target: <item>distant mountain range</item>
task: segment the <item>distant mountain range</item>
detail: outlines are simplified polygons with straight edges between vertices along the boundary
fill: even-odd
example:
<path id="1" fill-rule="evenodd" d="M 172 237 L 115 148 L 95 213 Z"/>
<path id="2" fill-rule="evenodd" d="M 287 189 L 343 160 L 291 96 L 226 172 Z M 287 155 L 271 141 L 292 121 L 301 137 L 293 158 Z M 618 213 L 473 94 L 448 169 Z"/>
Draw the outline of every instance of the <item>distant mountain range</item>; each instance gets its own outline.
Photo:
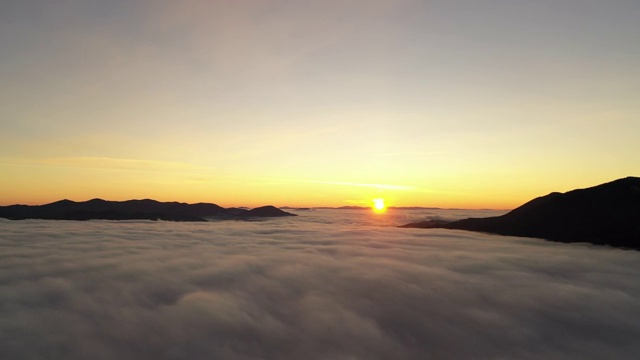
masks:
<path id="1" fill-rule="evenodd" d="M 470 218 L 456 221 L 432 220 L 402 225 L 407 228 L 441 228 L 466 230 L 506 235 L 541 238 L 561 242 L 587 242 L 595 244 L 603 244 L 640 250 L 640 177 L 627 177 L 586 189 L 579 189 L 563 193 L 556 192 L 532 200 L 502 216 L 483 218 Z"/>
<path id="2" fill-rule="evenodd" d="M 369 206 L 350 206 L 332 207 L 328 207 L 324 206 L 325 207 L 300 208 L 282 207 L 284 209 L 288 208 L 293 209 L 299 210 L 304 209 L 320 209 L 343 210 L 370 210 L 373 208 Z M 386 209 L 395 210 L 439 210 L 444 209 L 437 207 L 422 207 L 416 206 L 404 207 L 390 206 Z M 458 210 L 460 209 L 447 208 L 447 210 Z"/>
<path id="3" fill-rule="evenodd" d="M 62 220 L 89 220 L 94 219 L 117 220 L 142 220 L 193 221 L 207 221 L 207 218 L 226 219 L 241 219 L 290 216 L 297 216 L 281 210 L 273 206 L 265 206 L 252 209 L 238 208 L 224 208 L 212 203 L 201 203 L 191 204 L 176 202 L 161 202 L 149 199 L 121 201 L 108 201 L 100 199 L 94 199 L 83 202 L 75 202 L 67 199 L 44 205 L 35 206 L 21 205 L 0 206 L 0 217 L 14 220 L 33 219 Z"/>

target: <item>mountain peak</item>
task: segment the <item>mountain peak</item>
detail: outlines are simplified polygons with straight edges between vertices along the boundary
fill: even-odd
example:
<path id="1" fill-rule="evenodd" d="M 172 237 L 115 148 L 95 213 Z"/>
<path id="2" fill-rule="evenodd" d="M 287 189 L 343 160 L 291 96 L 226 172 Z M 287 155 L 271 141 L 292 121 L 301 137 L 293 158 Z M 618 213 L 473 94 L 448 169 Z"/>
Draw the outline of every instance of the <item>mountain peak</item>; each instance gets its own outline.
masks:
<path id="1" fill-rule="evenodd" d="M 640 177 L 627 177 L 584 189 L 578 189 L 562 193 L 555 192 L 532 200 L 504 215 L 497 217 L 464 219 L 444 224 L 420 223 L 407 224 L 403 227 L 444 228 L 477 231 L 507 235 L 542 238 L 562 242 L 585 242 L 640 249 Z"/>
<path id="2" fill-rule="evenodd" d="M 296 216 L 272 206 L 259 207 L 251 210 L 239 209 L 226 209 L 212 203 L 203 203 L 191 204 L 176 202 L 161 202 L 150 199 L 119 201 L 109 201 L 96 198 L 83 202 L 75 202 L 67 199 L 41 206 L 0 206 L 0 217 L 16 220 L 27 219 L 72 220 L 104 219 L 109 220 L 129 220 L 136 219 L 184 221 L 206 221 L 205 218 L 212 217 L 223 219 L 245 218 L 252 217 L 267 217 Z"/>

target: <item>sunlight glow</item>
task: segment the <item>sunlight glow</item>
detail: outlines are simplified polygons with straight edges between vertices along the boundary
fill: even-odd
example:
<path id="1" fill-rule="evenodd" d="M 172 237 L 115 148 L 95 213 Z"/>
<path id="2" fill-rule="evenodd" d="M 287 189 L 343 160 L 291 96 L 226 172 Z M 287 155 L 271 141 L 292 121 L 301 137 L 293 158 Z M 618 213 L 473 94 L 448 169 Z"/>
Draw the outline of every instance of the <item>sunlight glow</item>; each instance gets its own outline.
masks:
<path id="1" fill-rule="evenodd" d="M 384 200 L 385 199 L 379 198 L 375 198 L 377 199 L 373 199 L 373 208 L 374 212 L 378 213 L 382 213 L 386 211 L 386 206 Z"/>

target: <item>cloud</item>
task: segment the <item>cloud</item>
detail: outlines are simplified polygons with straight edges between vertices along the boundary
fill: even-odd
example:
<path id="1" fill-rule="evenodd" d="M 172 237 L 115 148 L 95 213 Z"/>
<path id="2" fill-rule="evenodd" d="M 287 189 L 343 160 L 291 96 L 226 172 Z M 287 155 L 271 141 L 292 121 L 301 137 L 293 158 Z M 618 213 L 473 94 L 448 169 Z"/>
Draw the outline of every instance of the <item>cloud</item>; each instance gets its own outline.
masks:
<path id="1" fill-rule="evenodd" d="M 64 167 L 73 167 L 102 169 L 131 171 L 154 172 L 162 172 L 195 173 L 206 171 L 211 171 L 211 168 L 184 163 L 163 161 L 142 159 L 135 159 L 100 157 L 68 157 L 64 158 L 52 158 L 33 160 L 31 163 L 53 166 Z"/>
<path id="2" fill-rule="evenodd" d="M 640 253 L 579 244 L 567 245 L 532 239 L 494 236 L 459 231 L 406 229 L 375 226 L 366 219 L 332 219 L 329 227 L 316 212 L 295 218 L 261 222 L 211 222 L 207 223 L 131 222 L 0 221 L 3 230 L 0 240 L 0 357 L 7 359 L 404 359 L 634 359 L 640 351 L 640 282 Z"/>
<path id="3" fill-rule="evenodd" d="M 415 190 L 415 188 L 410 186 L 397 185 L 383 184 L 377 184 L 359 183 L 347 182 L 329 181 L 324 182 L 316 182 L 316 183 L 332 185 L 348 186 L 357 187 L 369 187 L 378 189 L 393 190 L 404 190 L 406 191 Z"/>

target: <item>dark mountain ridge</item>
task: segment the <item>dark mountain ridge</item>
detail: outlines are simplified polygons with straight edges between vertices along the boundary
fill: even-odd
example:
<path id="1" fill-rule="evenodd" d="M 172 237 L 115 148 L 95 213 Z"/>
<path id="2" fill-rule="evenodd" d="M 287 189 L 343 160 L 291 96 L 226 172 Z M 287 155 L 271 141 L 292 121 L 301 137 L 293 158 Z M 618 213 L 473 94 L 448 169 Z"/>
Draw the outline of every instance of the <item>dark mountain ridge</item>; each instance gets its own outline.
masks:
<path id="1" fill-rule="evenodd" d="M 589 188 L 573 190 L 565 193 L 555 192 L 532 200 L 502 216 L 485 218 L 471 218 L 450 222 L 438 222 L 428 221 L 408 224 L 401 227 L 428 228 L 442 228 L 466 230 L 506 235 L 541 238 L 561 242 L 584 242 L 630 248 L 640 249 L 640 177 L 627 177 Z"/>
<path id="2" fill-rule="evenodd" d="M 186 221 L 207 221 L 206 218 L 229 219 L 241 219 L 253 217 L 270 217 L 293 216 L 297 215 L 286 212 L 272 206 L 261 207 L 249 210 L 234 208 L 226 209 L 213 203 L 201 203 L 191 204 L 176 202 L 161 202 L 149 199 L 120 201 L 109 201 L 97 198 L 82 202 L 77 202 L 66 199 L 43 205 L 32 206 L 20 205 L 0 206 L 0 217 L 14 220 L 31 219 L 66 220 L 89 220 L 94 219 L 117 220 L 138 220 L 142 219 L 151 220 Z"/>

